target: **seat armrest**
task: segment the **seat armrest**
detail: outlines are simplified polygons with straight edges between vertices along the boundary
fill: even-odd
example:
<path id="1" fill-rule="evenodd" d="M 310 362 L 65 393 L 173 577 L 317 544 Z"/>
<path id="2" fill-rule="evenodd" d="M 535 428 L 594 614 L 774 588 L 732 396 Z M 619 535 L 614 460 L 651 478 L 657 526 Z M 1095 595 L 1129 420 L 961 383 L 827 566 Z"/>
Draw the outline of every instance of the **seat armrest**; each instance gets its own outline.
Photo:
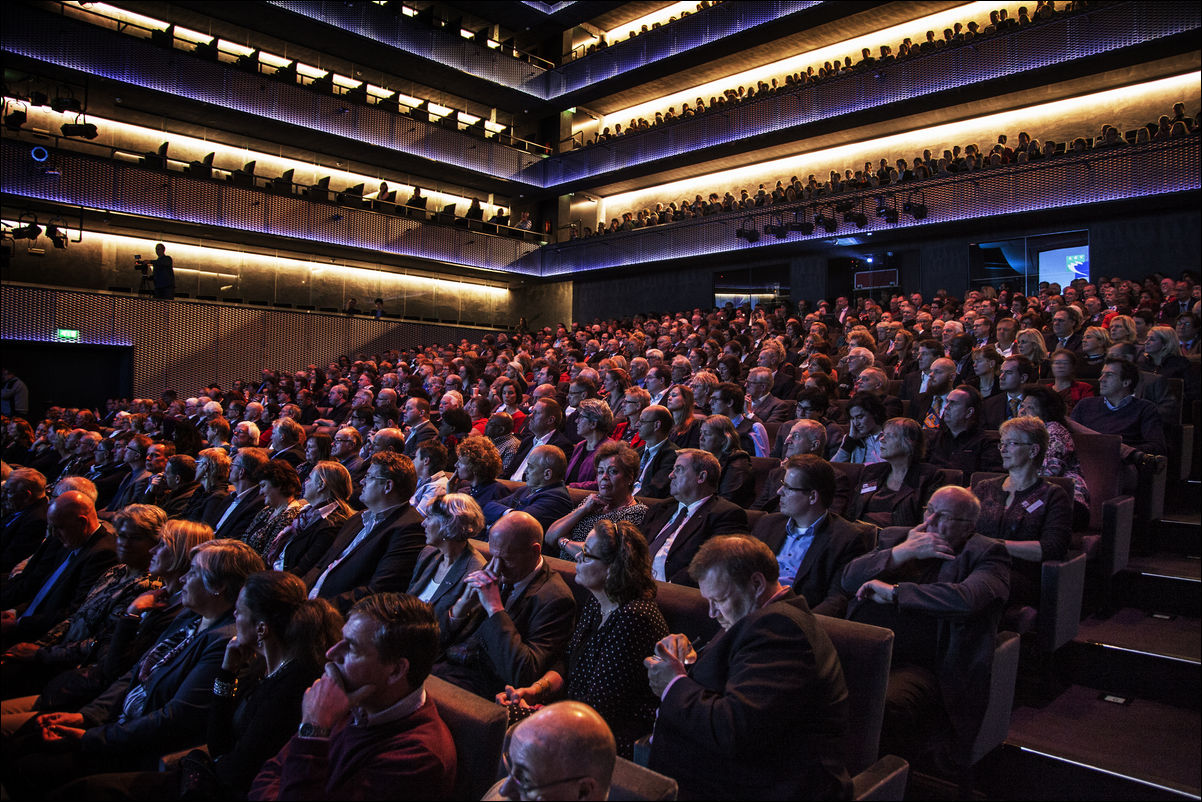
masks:
<path id="1" fill-rule="evenodd" d="M 1101 540 L 1098 560 L 1104 576 L 1109 577 L 1127 568 L 1130 553 L 1135 509 L 1135 498 L 1128 495 L 1106 500 L 1102 506 L 1102 517 Z"/>
<path id="2" fill-rule="evenodd" d="M 853 777 L 853 799 L 863 801 L 881 800 L 886 801 L 899 801 L 904 799 L 909 770 L 909 763 L 896 755 L 885 755 L 866 769 Z"/>
<path id="3" fill-rule="evenodd" d="M 971 759 L 974 764 L 994 749 L 1003 743 L 1008 734 L 1017 678 L 1020 652 L 1020 637 L 1013 632 L 999 632 L 996 637 L 987 710 L 972 749 Z"/>
<path id="4" fill-rule="evenodd" d="M 1084 553 L 1078 553 L 1063 561 L 1044 561 L 1041 571 L 1041 598 L 1037 622 L 1037 636 L 1040 647 L 1045 653 L 1051 653 L 1075 637 L 1078 631 L 1081 614 L 1086 568 L 1086 557 Z"/>

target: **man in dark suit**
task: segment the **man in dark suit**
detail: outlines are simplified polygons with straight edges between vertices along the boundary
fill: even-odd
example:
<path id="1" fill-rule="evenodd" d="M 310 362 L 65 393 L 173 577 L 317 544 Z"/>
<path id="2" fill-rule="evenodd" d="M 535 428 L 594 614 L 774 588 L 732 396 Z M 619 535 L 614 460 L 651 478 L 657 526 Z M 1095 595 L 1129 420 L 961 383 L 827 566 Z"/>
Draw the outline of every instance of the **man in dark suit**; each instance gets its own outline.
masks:
<path id="1" fill-rule="evenodd" d="M 848 618 L 891 628 L 897 633 L 882 736 L 881 750 L 912 759 L 935 737 L 946 737 L 939 754 L 961 769 L 971 765 L 971 750 L 987 707 L 997 624 L 1009 594 L 1010 558 L 1003 543 L 973 533 L 981 504 L 967 488 L 943 487 L 932 495 L 924 522 L 910 530 L 896 526 L 883 531 L 876 550 L 852 561 L 844 572 L 843 589 L 855 596 L 849 605 Z M 938 732 L 943 714 L 951 721 L 951 732 Z M 920 700 L 942 700 L 942 712 Z"/>
<path id="2" fill-rule="evenodd" d="M 304 578 L 310 598 L 326 598 L 345 615 L 359 599 L 376 592 L 403 592 L 408 588 L 418 556 L 425 544 L 421 515 L 408 503 L 416 488 L 416 471 L 409 457 L 391 452 L 373 454 L 370 467 L 364 478 L 360 498 L 366 509 L 348 519 L 338 533 L 330 547 Z"/>
<path id="3" fill-rule="evenodd" d="M 110 529 L 100 524 L 92 499 L 77 491 L 66 491 L 56 498 L 47 511 L 47 528 L 53 536 L 46 538 L 45 551 L 50 554 L 50 541 L 57 538 L 62 550 L 54 550 L 57 560 L 40 561 L 47 571 L 34 567 L 34 562 L 4 588 L 4 611 L 0 620 L 5 646 L 18 642 L 32 642 L 38 640 L 53 626 L 78 609 L 99 577 L 116 563 L 115 538 Z"/>
<path id="4" fill-rule="evenodd" d="M 574 506 L 564 480 L 566 469 L 566 458 L 564 452 L 556 446 L 546 445 L 534 447 L 526 460 L 525 485 L 509 495 L 485 504 L 483 510 L 486 526 L 491 526 L 500 518 L 511 511 L 523 511 L 534 517 L 544 529 L 572 510 Z"/>
<path id="5" fill-rule="evenodd" d="M 366 460 L 359 456 L 359 451 L 362 445 L 362 438 L 358 430 L 350 426 L 345 426 L 337 430 L 331 442 L 331 458 L 338 461 L 347 469 L 351 476 L 353 486 L 357 488 L 369 466 Z"/>
<path id="6" fill-rule="evenodd" d="M 1069 306 L 1058 310 L 1054 313 L 1051 324 L 1051 332 L 1045 335 L 1045 343 L 1046 349 L 1050 354 L 1057 349 L 1062 348 L 1076 352 L 1080 351 L 1082 335 L 1078 330 L 1083 320 L 1081 312 L 1074 306 Z"/>
<path id="7" fill-rule="evenodd" d="M 925 430 L 927 461 L 938 467 L 960 470 L 967 485 L 974 472 L 989 472 L 1000 471 L 1002 467 L 997 438 L 986 434 L 982 425 L 982 401 L 979 391 L 971 385 L 961 385 L 948 394 L 939 428 Z"/>
<path id="8" fill-rule="evenodd" d="M 932 362 L 926 391 L 920 394 L 911 407 L 909 417 L 917 421 L 926 429 L 936 429 L 942 417 L 948 396 L 955 386 L 956 367 L 954 361 L 945 357 L 940 357 Z"/>
<path id="9" fill-rule="evenodd" d="M 572 452 L 573 442 L 559 430 L 563 422 L 563 411 L 558 402 L 551 398 L 542 398 L 534 403 L 526 420 L 526 434 L 513 458 L 515 469 L 506 477 L 514 481 L 524 481 L 527 460 L 534 448 L 547 445 L 558 447 L 566 456 Z"/>
<path id="10" fill-rule="evenodd" d="M 675 502 L 660 504 L 649 510 L 640 527 L 649 545 L 653 575 L 657 580 L 692 585 L 694 581 L 688 571 L 689 563 L 703 543 L 715 534 L 748 533 L 746 510 L 717 495 L 720 478 L 720 464 L 712 454 L 696 449 L 679 449 L 670 477 L 671 496 Z"/>
<path id="11" fill-rule="evenodd" d="M 407 428 L 404 444 L 404 454 L 411 459 L 415 457 L 419 445 L 423 442 L 438 438 L 438 430 L 429 420 L 431 406 L 429 401 L 422 398 L 412 397 L 406 401 L 404 408 L 404 424 Z"/>
<path id="12" fill-rule="evenodd" d="M 843 743 L 848 727 L 848 692 L 836 651 L 802 598 L 780 583 L 777 562 L 766 544 L 747 536 L 727 536 L 710 539 L 694 558 L 689 570 L 724 632 L 698 653 L 684 635 L 674 634 L 657 643 L 654 655 L 645 659 L 651 688 L 661 699 L 652 740 L 649 768 L 677 779 L 682 799 L 831 799 L 851 797 L 851 783 L 846 770 Z"/>
<path id="13" fill-rule="evenodd" d="M 1018 416 L 1018 409 L 1022 399 L 1022 386 L 1038 379 L 1038 372 L 1033 363 L 1025 357 L 1016 355 L 1004 360 L 998 374 L 998 384 L 999 392 L 984 400 L 982 404 L 982 416 L 985 428 L 989 430 L 998 430 L 1003 422 Z"/>
<path id="14" fill-rule="evenodd" d="M 835 494 L 836 472 L 823 458 L 810 454 L 792 456 L 787 460 L 784 480 L 779 489 L 781 513 L 765 515 L 758 521 L 752 534 L 767 544 L 777 556 L 781 582 L 806 599 L 813 612 L 842 618 L 849 598 L 841 586 L 842 570 L 852 559 L 865 553 L 875 545 L 876 528 L 870 524 L 849 521 L 830 511 Z"/>
<path id="15" fill-rule="evenodd" d="M 854 394 L 869 393 L 879 396 L 885 406 L 886 415 L 890 418 L 902 416 L 903 408 L 901 400 L 896 396 L 888 395 L 888 375 L 882 370 L 875 367 L 871 367 L 863 369 L 856 379 L 854 386 Z"/>
<path id="16" fill-rule="evenodd" d="M 5 482 L 3 490 L 7 514 L 0 532 L 0 573 L 7 575 L 15 565 L 33 554 L 46 535 L 46 522 L 49 503 L 46 494 L 46 479 L 40 472 L 29 468 L 21 468 L 13 471 Z"/>
<path id="17" fill-rule="evenodd" d="M 141 433 L 130 438 L 121 453 L 121 458 L 129 471 L 121 481 L 108 505 L 100 514 L 101 518 L 110 519 L 126 505 L 132 502 L 144 492 L 151 475 L 146 466 L 146 457 L 153 443 L 152 439 Z"/>
<path id="18" fill-rule="evenodd" d="M 915 401 L 921 394 L 926 392 L 929 379 L 929 371 L 934 361 L 944 355 L 941 343 L 932 339 L 927 339 L 920 342 L 917 349 L 917 369 L 906 374 L 902 379 L 902 386 L 899 396 L 902 400 Z"/>
<path id="19" fill-rule="evenodd" d="M 766 368 L 756 367 L 749 372 L 746 382 L 747 391 L 752 400 L 751 410 L 758 419 L 766 424 L 783 422 L 790 419 L 795 406 L 792 402 L 777 398 L 770 393 L 773 383 L 771 371 Z"/>
<path id="20" fill-rule="evenodd" d="M 261 469 L 269 460 L 266 450 L 258 448 L 243 448 L 231 459 L 229 479 L 235 490 L 229 495 L 223 505 L 205 508 L 205 522 L 214 528 L 214 539 L 229 538 L 238 539 L 265 504 L 259 487 L 258 476 Z"/>
<path id="21" fill-rule="evenodd" d="M 574 596 L 562 578 L 541 557 L 542 527 L 526 512 L 514 512 L 501 518 L 491 529 L 488 542 L 491 558 L 485 568 L 467 575 L 463 593 L 452 608 L 449 616 L 450 644 L 434 667 L 433 674 L 491 700 L 508 686 L 525 687 L 534 683 L 562 657 L 572 634 L 576 609 Z"/>
<path id="22" fill-rule="evenodd" d="M 113 439 L 103 439 L 96 444 L 93 454 L 95 459 L 85 476 L 96 486 L 98 495 L 96 505 L 98 509 L 105 507 L 113 497 L 123 478 L 128 472 L 127 466 L 117 460 L 116 456 L 122 447 Z"/>
<path id="23" fill-rule="evenodd" d="M 667 498 L 670 493 L 670 474 L 675 463 L 678 447 L 668 438 L 674 423 L 672 415 L 668 408 L 658 405 L 647 406 L 640 412 L 637 422 L 638 435 L 644 441 L 640 449 L 640 464 L 634 487 L 634 494 L 650 498 Z"/>
<path id="24" fill-rule="evenodd" d="M 285 460 L 294 468 L 298 467 L 305 459 L 304 447 L 305 433 L 303 426 L 290 418 L 282 417 L 276 420 L 272 428 L 270 460 Z"/>

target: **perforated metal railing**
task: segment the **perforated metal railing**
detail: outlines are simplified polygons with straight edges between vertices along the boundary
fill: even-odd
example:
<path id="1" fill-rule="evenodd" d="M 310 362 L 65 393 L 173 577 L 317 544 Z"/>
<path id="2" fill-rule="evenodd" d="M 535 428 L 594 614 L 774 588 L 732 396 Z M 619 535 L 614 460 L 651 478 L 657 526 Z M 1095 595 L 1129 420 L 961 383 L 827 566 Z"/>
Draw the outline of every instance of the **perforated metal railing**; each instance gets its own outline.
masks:
<path id="1" fill-rule="evenodd" d="M 763 233 L 764 225 L 793 222 L 796 212 L 804 210 L 811 222 L 813 202 L 761 207 L 751 212 L 734 212 L 548 246 L 522 260 L 532 267 L 536 264 L 544 277 L 719 253 L 735 254 L 786 242 L 821 240 L 871 231 L 881 233 L 894 229 L 1036 211 L 1062 209 L 1119 200 L 1200 190 L 1200 136 L 1196 133 L 1181 139 L 1072 154 L 1035 162 L 820 198 L 816 205 L 828 214 L 835 203 L 849 200 L 862 205 L 869 222 L 864 230 L 843 222 L 835 235 L 819 228 L 808 236 L 798 231 L 788 232 L 784 241 Z M 896 225 L 875 216 L 876 198 L 883 196 L 901 212 L 904 202 L 912 197 L 927 206 L 927 216 L 920 221 L 902 212 Z M 762 236 L 753 244 L 735 235 L 738 228 L 754 228 Z"/>
<path id="2" fill-rule="evenodd" d="M 735 2 L 726 2 L 635 37 L 625 39 L 611 46 L 562 65 L 543 76 L 544 97 L 551 99 L 661 60 L 711 43 L 758 26 L 778 22 L 784 18 L 822 4 L 813 0 L 739 0 Z"/>
<path id="3" fill-rule="evenodd" d="M 612 171 L 755 136 L 884 106 L 1056 64 L 1065 64 L 1080 59 L 1198 29 L 1202 24 L 1202 4 L 1194 2 L 1127 2 L 1102 6 L 1089 12 L 1060 18 L 872 70 L 859 71 L 795 90 L 757 98 L 695 117 L 554 156 L 530 169 L 543 186 L 551 187 L 594 177 Z"/>
<path id="4" fill-rule="evenodd" d="M 515 272 L 538 272 L 517 262 L 538 247 L 533 243 L 421 222 L 365 210 L 329 206 L 293 196 L 283 196 L 215 181 L 147 169 L 136 165 L 56 150 L 46 162 L 37 165 L 29 157 L 29 145 L 6 138 L 0 145 L 0 184 L 9 195 L 203 225 L 415 257 L 486 269 L 505 269 Z"/>
<path id="5" fill-rule="evenodd" d="M 162 389 L 170 386 L 185 394 L 215 381 L 227 386 L 234 378 L 253 379 L 263 367 L 294 369 L 310 363 L 325 365 L 341 354 L 371 353 L 458 341 L 464 337 L 477 342 L 485 329 L 402 322 L 234 306 L 190 301 L 166 301 L 146 298 L 4 284 L 0 286 L 0 302 L 5 312 L 0 318 L 0 339 L 48 342 L 57 342 L 56 328 L 79 330 L 79 343 L 134 346 L 134 395 L 157 398 Z"/>
<path id="6" fill-rule="evenodd" d="M 391 150 L 437 161 L 494 177 L 521 181 L 542 158 L 536 155 L 373 106 L 350 103 L 340 96 L 324 94 L 236 69 L 228 64 L 208 61 L 181 51 L 166 50 L 143 40 L 21 4 L 6 4 L 3 9 L 4 50 L 102 77 L 274 121 L 281 121 Z"/>

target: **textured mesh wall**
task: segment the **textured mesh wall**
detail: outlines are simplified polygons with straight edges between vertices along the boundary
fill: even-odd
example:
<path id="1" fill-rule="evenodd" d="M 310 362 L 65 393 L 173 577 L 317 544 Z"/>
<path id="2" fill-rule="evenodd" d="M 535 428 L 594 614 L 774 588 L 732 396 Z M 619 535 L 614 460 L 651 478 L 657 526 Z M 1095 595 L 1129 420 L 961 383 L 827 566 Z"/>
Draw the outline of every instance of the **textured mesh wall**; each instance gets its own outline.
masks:
<path id="1" fill-rule="evenodd" d="M 325 365 L 341 354 L 376 353 L 391 349 L 457 342 L 464 337 L 476 342 L 485 331 L 461 327 L 379 321 L 367 318 L 303 313 L 186 301 L 162 301 L 148 298 L 69 291 L 4 284 L 0 286 L 0 303 L 5 311 L 0 321 L 0 339 L 55 342 L 57 328 L 78 329 L 80 343 L 134 346 L 134 395 L 154 397 L 166 386 L 187 394 L 214 380 L 226 385 L 236 378 L 254 378 L 264 366 L 292 370 L 311 363 Z"/>

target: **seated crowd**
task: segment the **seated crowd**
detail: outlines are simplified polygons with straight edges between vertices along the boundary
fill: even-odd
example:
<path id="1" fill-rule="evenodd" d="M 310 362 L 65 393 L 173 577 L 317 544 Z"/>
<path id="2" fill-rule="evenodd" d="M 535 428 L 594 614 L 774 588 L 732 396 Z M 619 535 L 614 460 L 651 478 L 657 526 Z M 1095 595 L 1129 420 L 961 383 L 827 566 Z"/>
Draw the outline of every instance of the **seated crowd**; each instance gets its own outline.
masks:
<path id="1" fill-rule="evenodd" d="M 900 157 L 891 165 L 888 158 L 864 162 L 862 169 L 847 168 L 842 172 L 832 169 L 827 180 L 820 180 L 812 173 L 803 181 L 797 176 L 778 180 L 771 189 L 762 183 L 753 194 L 745 188 L 723 192 L 713 191 L 704 197 L 700 192 L 691 201 L 686 197 L 679 202 L 657 203 L 655 207 L 625 211 L 605 225 L 603 220 L 595 233 L 589 225 L 580 230 L 572 229 L 572 239 L 593 237 L 731 212 L 750 212 L 763 207 L 825 201 L 836 196 L 870 189 L 896 187 L 930 179 L 982 171 L 1013 164 L 1024 164 L 1069 154 L 1179 138 L 1197 133 L 1202 125 L 1201 116 L 1187 117 L 1183 101 L 1174 105 L 1172 117 L 1167 114 L 1136 128 L 1133 142 L 1129 142 L 1115 125 L 1104 124 L 1097 139 L 1085 133 L 1068 142 L 1058 144 L 1050 140 L 1042 142 L 1025 131 L 1019 132 L 1012 147 L 1007 134 L 999 134 L 996 143 L 985 151 L 976 142 L 944 149 L 941 155 L 927 148 L 910 162 Z"/>
<path id="2" fill-rule="evenodd" d="M 995 635 L 1011 610 L 1039 605 L 1040 563 L 1063 559 L 1089 524 L 1090 493 L 1073 439 L 1097 432 L 1120 435 L 1132 471 L 1159 472 L 1183 402 L 1198 399 L 1199 284 L 1193 275 L 1044 285 L 1031 297 L 1008 289 L 818 304 L 816 308 L 724 309 L 550 328 L 277 372 L 189 396 L 110 401 L 103 412 L 53 407 L 40 422 L 6 419 L 4 444 L 2 781 L 9 798 L 450 798 L 462 758 L 426 686 L 430 675 L 504 707 L 511 721 L 499 796 L 604 798 L 616 755 L 633 759 L 650 733 L 646 765 L 678 781 L 682 798 L 848 798 L 852 787 L 842 746 L 855 700 L 819 615 L 885 626 L 895 632 L 882 750 L 963 771 L 984 715 Z M 702 597 L 721 630 L 710 640 L 671 630 L 662 600 L 669 589 Z"/>
<path id="3" fill-rule="evenodd" d="M 731 107 L 752 100 L 780 94 L 802 91 L 807 87 L 853 73 L 875 72 L 888 65 L 977 41 L 984 37 L 1003 34 L 1070 14 L 1086 11 L 1101 4 L 1087 0 L 1070 0 L 1057 8 L 1054 0 L 1037 0 L 1034 15 L 1024 6 L 1019 8 L 1016 17 L 1011 17 L 1005 7 L 990 11 L 986 25 L 974 19 L 957 21 L 943 30 L 941 36 L 934 30 L 928 30 L 922 42 L 916 43 L 908 36 L 896 45 L 880 45 L 878 54 L 874 56 L 870 48 L 862 48 L 857 56 L 850 55 L 825 61 L 821 66 L 814 64 L 803 70 L 751 84 L 730 87 L 710 97 L 708 104 L 700 95 L 692 106 L 687 102 L 682 103 L 679 113 L 673 105 L 654 113 L 653 119 L 633 118 L 624 129 L 619 122 L 611 129 L 608 125 L 583 144 L 578 140 L 573 147 L 578 148 L 603 142 Z M 594 48 L 606 46 L 603 38 L 600 43 L 590 46 L 589 53 Z"/>

